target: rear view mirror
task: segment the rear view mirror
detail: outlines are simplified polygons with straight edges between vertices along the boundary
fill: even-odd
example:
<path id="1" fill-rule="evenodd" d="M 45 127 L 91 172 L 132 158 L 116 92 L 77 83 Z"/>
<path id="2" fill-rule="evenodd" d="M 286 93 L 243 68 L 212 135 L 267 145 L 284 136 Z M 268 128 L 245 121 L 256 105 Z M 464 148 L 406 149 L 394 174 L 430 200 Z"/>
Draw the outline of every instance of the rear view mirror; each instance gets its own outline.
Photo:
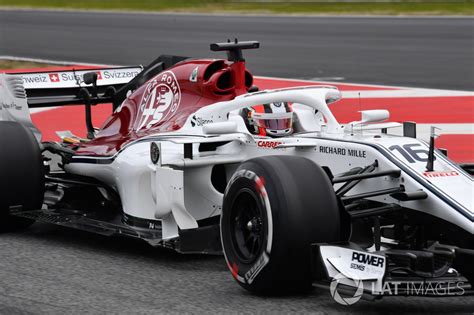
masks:
<path id="1" fill-rule="evenodd" d="M 98 79 L 98 76 L 96 72 L 88 72 L 83 75 L 83 80 L 85 84 L 93 84 L 95 87 Z"/>
<path id="2" fill-rule="evenodd" d="M 223 122 L 216 122 L 207 124 L 203 126 L 203 132 L 206 134 L 226 134 L 233 133 L 237 132 L 237 125 L 235 122 L 231 121 L 227 121 Z"/>

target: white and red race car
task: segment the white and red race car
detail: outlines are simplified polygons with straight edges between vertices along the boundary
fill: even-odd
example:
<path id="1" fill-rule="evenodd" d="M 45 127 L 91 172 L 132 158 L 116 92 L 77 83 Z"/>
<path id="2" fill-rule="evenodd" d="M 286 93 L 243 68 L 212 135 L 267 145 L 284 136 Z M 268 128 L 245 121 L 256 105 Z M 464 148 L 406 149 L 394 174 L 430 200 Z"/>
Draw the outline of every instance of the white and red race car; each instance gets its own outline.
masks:
<path id="1" fill-rule="evenodd" d="M 91 71 L 63 71 L 0 76 L 0 231 L 9 231 L 26 227 L 37 220 L 106 235 L 122 235 L 142 239 L 154 246 L 163 246 L 185 253 L 224 253 L 230 271 L 238 283 L 248 290 L 261 293 L 301 290 L 314 284 L 329 284 L 334 278 L 359 279 L 358 289 L 372 296 L 386 296 L 386 289 L 408 280 L 423 283 L 457 281 L 456 292 L 473 292 L 474 274 L 474 242 L 473 177 L 436 148 L 434 131 L 430 143 L 415 139 L 415 124 L 404 123 L 404 136 L 391 135 L 390 130 L 402 125 L 385 121 L 390 117 L 386 109 L 362 111 L 360 121 L 340 125 L 329 108 L 342 97 L 334 86 L 314 86 L 258 91 L 242 57 L 242 49 L 258 48 L 258 42 L 229 42 L 210 45 L 213 51 L 227 51 L 228 59 L 191 59 L 175 56 L 162 56 L 146 67 L 111 68 Z M 62 142 L 41 142 L 41 134 L 31 121 L 28 108 L 84 104 L 88 137 L 84 139 L 67 132 L 59 132 Z M 276 138 L 251 134 L 241 113 L 244 108 L 278 102 L 293 103 L 293 134 Z M 113 103 L 113 112 L 100 129 L 91 124 L 91 105 Z M 348 290 L 355 287 L 348 282 Z"/>

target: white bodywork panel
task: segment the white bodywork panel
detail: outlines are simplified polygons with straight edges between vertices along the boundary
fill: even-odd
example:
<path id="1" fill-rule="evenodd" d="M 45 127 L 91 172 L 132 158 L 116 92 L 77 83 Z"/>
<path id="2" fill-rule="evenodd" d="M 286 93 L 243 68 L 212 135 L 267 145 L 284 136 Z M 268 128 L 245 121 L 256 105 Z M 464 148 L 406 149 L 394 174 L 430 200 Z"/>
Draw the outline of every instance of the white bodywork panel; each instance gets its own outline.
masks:
<path id="1" fill-rule="evenodd" d="M 186 229 L 197 228 L 198 226 L 195 218 L 188 213 L 185 206 L 184 183 L 184 172 L 180 170 L 174 170 L 170 168 L 158 167 L 154 172 L 156 194 L 151 190 L 151 194 L 156 196 L 154 207 L 156 210 L 154 216 L 157 219 L 162 219 L 168 217 L 171 213 L 179 228 Z"/>

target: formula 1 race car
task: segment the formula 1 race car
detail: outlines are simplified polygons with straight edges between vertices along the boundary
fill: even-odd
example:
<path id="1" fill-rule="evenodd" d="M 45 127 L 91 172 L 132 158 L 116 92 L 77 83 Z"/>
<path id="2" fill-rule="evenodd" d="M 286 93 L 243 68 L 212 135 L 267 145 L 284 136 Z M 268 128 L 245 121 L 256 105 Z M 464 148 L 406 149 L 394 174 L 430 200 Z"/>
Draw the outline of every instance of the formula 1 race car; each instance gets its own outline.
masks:
<path id="1" fill-rule="evenodd" d="M 227 51 L 228 59 L 193 59 L 176 56 L 161 56 L 148 66 L 0 75 L 0 231 L 11 231 L 27 227 L 37 220 L 106 235 L 122 235 L 142 239 L 154 246 L 161 246 L 185 253 L 224 253 L 230 272 L 239 284 L 254 293 L 275 293 L 308 289 L 312 284 L 329 285 L 333 279 L 352 279 L 340 284 L 349 291 L 355 289 L 371 296 L 388 295 L 387 290 L 407 281 L 448 285 L 455 280 L 454 294 L 473 293 L 474 273 L 474 243 L 473 178 L 468 172 L 447 158 L 447 154 L 436 149 L 434 131 L 429 144 L 415 138 L 416 124 L 385 122 L 389 117 L 387 110 L 362 111 L 360 120 L 341 126 L 329 108 L 342 97 L 337 88 L 329 86 L 310 86 L 260 91 L 253 84 L 252 74 L 246 69 L 242 50 L 259 48 L 259 42 L 232 42 L 211 44 L 211 51 Z M 41 142 L 41 134 L 31 121 L 28 107 L 85 105 L 87 138 L 78 137 L 69 132 L 58 132 L 61 142 Z M 91 105 L 113 103 L 113 112 L 99 130 L 92 125 Z M 390 135 L 390 129 L 403 126 L 404 136 Z M 271 119 L 264 119 L 268 107 Z"/>

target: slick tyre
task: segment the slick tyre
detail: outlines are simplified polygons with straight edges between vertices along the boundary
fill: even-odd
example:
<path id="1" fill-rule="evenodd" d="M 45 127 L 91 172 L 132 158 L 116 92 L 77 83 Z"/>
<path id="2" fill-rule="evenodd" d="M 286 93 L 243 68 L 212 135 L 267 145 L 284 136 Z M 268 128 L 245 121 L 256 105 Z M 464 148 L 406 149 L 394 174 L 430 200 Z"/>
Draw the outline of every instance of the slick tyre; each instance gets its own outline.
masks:
<path id="1" fill-rule="evenodd" d="M 23 210 L 40 209 L 43 203 L 44 191 L 44 170 L 41 152 L 38 143 L 31 132 L 26 128 L 17 122 L 1 121 L 0 124 L 0 232 L 8 232 L 26 228 L 35 221 L 17 217 L 10 215 L 10 210 L 12 207 Z"/>
<path id="2" fill-rule="evenodd" d="M 311 288 L 312 279 L 311 266 L 311 243 L 341 241 L 341 217 L 337 199 L 332 185 L 323 169 L 306 158 L 291 156 L 268 156 L 252 159 L 245 162 L 237 169 L 227 186 L 224 197 L 221 221 L 221 237 L 224 254 L 229 268 L 236 281 L 247 290 L 260 294 L 281 294 L 304 291 Z"/>

